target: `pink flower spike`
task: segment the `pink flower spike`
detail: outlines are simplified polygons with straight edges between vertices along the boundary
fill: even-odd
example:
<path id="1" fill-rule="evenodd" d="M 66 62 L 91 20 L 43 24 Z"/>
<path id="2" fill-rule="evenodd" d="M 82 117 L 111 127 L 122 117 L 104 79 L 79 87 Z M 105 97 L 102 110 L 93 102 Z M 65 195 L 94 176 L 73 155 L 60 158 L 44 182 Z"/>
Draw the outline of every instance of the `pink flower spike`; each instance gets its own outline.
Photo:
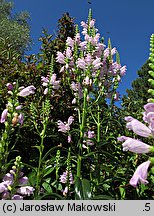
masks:
<path id="1" fill-rule="evenodd" d="M 122 144 L 123 148 L 123 151 L 130 151 L 134 153 L 140 153 L 138 154 L 143 153 L 149 153 L 150 151 L 150 146 L 138 140 L 130 138 L 129 138 Z"/>
<path id="2" fill-rule="evenodd" d="M 31 85 L 23 89 L 19 92 L 19 96 L 23 97 L 27 96 L 31 94 L 34 94 L 36 89 L 33 85 Z"/>
<path id="3" fill-rule="evenodd" d="M 150 165 L 150 161 L 149 160 L 139 165 L 136 170 L 134 174 L 130 180 L 129 184 L 130 182 L 130 186 L 131 184 L 133 187 L 137 187 L 138 182 L 139 183 L 146 184 L 149 182 L 145 179 L 147 179 L 148 171 L 148 169 Z"/>
<path id="4" fill-rule="evenodd" d="M 8 113 L 8 109 L 4 109 L 4 110 L 1 115 L 0 123 L 4 123 L 6 120 Z"/>

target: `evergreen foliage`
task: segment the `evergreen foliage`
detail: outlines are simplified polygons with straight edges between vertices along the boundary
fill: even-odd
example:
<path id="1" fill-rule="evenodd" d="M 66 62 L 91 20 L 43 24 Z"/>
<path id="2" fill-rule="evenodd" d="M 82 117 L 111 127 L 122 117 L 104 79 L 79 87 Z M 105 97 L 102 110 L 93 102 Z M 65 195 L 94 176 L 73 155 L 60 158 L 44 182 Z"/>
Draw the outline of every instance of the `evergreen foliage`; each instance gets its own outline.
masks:
<path id="1" fill-rule="evenodd" d="M 29 12 L 24 11 L 16 14 L 13 13 L 13 10 L 14 4 L 5 0 L 0 0 L 0 52 L 7 53 L 7 51 L 11 49 L 19 53 L 19 54 L 23 54 L 24 52 L 25 51 L 30 48 L 31 41 L 30 36 L 30 28 L 29 21 L 30 17 L 28 13 Z"/>

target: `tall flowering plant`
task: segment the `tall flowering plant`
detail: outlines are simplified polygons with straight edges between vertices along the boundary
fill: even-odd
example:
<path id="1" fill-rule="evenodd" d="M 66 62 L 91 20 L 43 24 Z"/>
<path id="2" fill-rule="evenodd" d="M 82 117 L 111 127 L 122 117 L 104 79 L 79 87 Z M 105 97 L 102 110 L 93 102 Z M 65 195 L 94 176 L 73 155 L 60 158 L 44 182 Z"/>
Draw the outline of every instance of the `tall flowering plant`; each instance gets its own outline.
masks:
<path id="1" fill-rule="evenodd" d="M 23 86 L 19 87 L 18 83 L 7 83 L 8 95 L 9 95 L 7 105 L 6 103 L 6 107 L 3 111 L 0 118 L 0 123 L 4 124 L 4 130 L 3 130 L 0 142 L 0 163 L 1 175 L 3 176 L 7 170 L 8 158 L 9 153 L 12 151 L 15 145 L 15 142 L 13 146 L 10 146 L 10 137 L 12 133 L 13 133 L 16 127 L 22 127 L 22 126 L 24 122 L 24 115 L 22 109 L 23 109 L 23 105 L 19 102 L 19 98 L 21 97 L 25 97 L 35 93 L 35 88 L 33 85 L 26 87 Z"/>
<path id="2" fill-rule="evenodd" d="M 127 123 L 126 124 L 126 128 L 133 131 L 136 134 L 141 137 L 143 137 L 151 139 L 154 137 L 154 99 L 150 98 L 149 100 L 148 98 L 148 102 L 144 107 L 143 118 L 144 124 L 131 116 L 124 117 Z M 154 147 L 153 145 L 149 145 L 145 143 L 138 139 L 131 138 L 131 137 L 122 136 L 117 139 L 122 142 L 123 142 L 122 146 L 124 151 L 130 151 L 134 153 L 141 154 L 153 154 L 154 152 Z M 139 183 L 145 184 L 149 183 L 148 182 L 147 178 L 148 176 L 148 170 L 150 166 L 152 167 L 152 171 L 153 173 L 154 157 L 149 157 L 148 160 L 139 165 L 133 175 L 129 182 L 133 187 L 137 187 Z M 152 35 L 150 40 L 150 44 L 151 48 L 150 47 L 151 54 L 150 52 L 149 62 L 150 60 L 149 66 L 151 69 L 149 72 L 152 78 L 148 80 L 151 85 L 152 88 L 148 90 L 148 94 L 149 92 L 153 97 L 154 95 L 154 89 L 153 91 L 154 85 L 154 79 L 153 81 L 154 75 L 154 35 Z"/>
<path id="3" fill-rule="evenodd" d="M 63 123 L 60 119 L 57 123 L 59 131 L 68 135 L 68 142 L 77 156 L 76 163 L 77 167 L 76 172 L 76 183 L 82 181 L 83 177 L 83 165 L 89 154 L 95 154 L 97 158 L 96 166 L 97 176 L 96 184 L 100 184 L 100 157 L 101 151 L 100 147 L 103 117 L 102 112 L 104 111 L 104 107 L 107 103 L 107 99 L 110 99 L 110 112 L 111 114 L 115 100 L 119 100 L 119 94 L 117 91 L 118 85 L 121 80 L 121 77 L 125 75 L 126 70 L 126 66 L 121 66 L 119 55 L 116 48 L 112 48 L 110 40 L 108 42 L 108 46 L 106 47 L 103 40 L 98 32 L 98 30 L 95 26 L 95 20 L 91 18 L 93 17 L 90 9 L 87 22 L 81 22 L 82 31 L 80 35 L 78 25 L 76 28 L 76 34 L 74 38 L 68 37 L 66 41 L 66 49 L 63 53 L 58 50 L 56 61 L 62 65 L 60 72 L 64 74 L 65 80 L 69 85 L 73 95 L 72 105 L 77 113 L 77 118 L 70 116 L 67 123 Z M 71 130 L 71 124 L 79 125 L 78 132 Z M 76 190 L 76 194 L 78 194 L 78 184 L 75 185 Z M 95 153 L 91 151 L 95 148 Z M 90 180 L 93 181 L 91 175 Z"/>

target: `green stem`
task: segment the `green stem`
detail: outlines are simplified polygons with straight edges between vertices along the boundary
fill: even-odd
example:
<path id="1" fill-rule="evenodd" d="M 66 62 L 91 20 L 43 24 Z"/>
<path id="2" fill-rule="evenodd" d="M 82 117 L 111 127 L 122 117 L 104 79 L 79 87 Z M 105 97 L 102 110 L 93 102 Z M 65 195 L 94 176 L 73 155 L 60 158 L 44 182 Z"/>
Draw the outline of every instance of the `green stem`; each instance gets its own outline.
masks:
<path id="1" fill-rule="evenodd" d="M 82 159 L 80 155 L 78 155 L 77 164 L 77 177 L 81 178 L 81 165 Z"/>
<path id="2" fill-rule="evenodd" d="M 97 174 L 98 172 L 97 180 L 97 184 L 101 183 L 100 182 L 100 161 L 101 163 L 100 158 L 100 108 L 98 104 L 97 122 L 97 147 L 98 151 L 97 156 Z"/>
<path id="3" fill-rule="evenodd" d="M 81 177 L 81 171 L 82 155 L 82 149 L 84 134 L 85 129 L 85 125 L 87 110 L 87 104 L 86 106 L 87 100 L 86 102 L 87 96 L 87 90 L 85 87 L 84 92 L 83 106 L 82 113 L 82 118 L 80 126 L 80 137 L 79 152 L 77 162 L 77 175 L 80 179 Z"/>
<path id="4" fill-rule="evenodd" d="M 41 172 L 42 158 L 44 147 L 44 142 L 45 130 L 45 126 L 44 128 L 41 135 L 41 143 L 39 149 L 39 154 L 40 152 L 39 156 L 39 160 L 37 172 L 36 183 L 36 195 L 39 195 L 40 187 L 41 176 Z"/>

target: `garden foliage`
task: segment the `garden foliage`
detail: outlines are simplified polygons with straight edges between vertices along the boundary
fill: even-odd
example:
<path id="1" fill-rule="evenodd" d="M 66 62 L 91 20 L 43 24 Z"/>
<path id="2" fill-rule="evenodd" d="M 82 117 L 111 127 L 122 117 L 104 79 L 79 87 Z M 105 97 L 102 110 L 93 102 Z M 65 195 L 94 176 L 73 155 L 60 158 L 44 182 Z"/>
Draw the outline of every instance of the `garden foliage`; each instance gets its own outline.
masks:
<path id="1" fill-rule="evenodd" d="M 26 61 L 22 61 L 16 51 L 10 54 L 8 60 L 11 64 L 5 62 L 0 68 L 3 74 L 1 94 L 1 114 L 0 161 L 0 191 L 1 199 L 76 199 L 80 200 L 91 199 L 144 199 L 153 198 L 153 177 L 152 173 L 147 187 L 148 168 L 153 162 L 151 156 L 145 163 L 146 153 L 152 153 L 154 148 L 150 145 L 130 137 L 130 132 L 125 127 L 124 115 L 116 105 L 119 98 L 118 86 L 126 72 L 126 66 L 121 66 L 119 54 L 116 48 L 112 47 L 110 38 L 106 46 L 95 25 L 90 9 L 87 22 L 81 21 L 81 27 L 74 24 L 73 20 L 67 12 L 59 21 L 58 32 L 56 37 L 43 31 L 44 35 L 40 38 L 42 42 L 41 53 L 24 57 Z M 145 106 L 146 113 L 143 120 L 151 126 L 145 126 L 132 117 L 125 118 L 127 128 L 148 140 L 152 143 L 153 129 L 153 119 L 149 117 L 149 112 L 153 109 L 153 104 L 149 109 Z M 150 66 L 153 70 L 153 52 L 152 50 Z M 7 75 L 8 70 L 13 70 L 12 76 Z M 134 153 L 121 151 L 129 150 Z M 148 81 L 153 85 L 152 79 Z M 124 141 L 123 145 L 118 141 Z M 152 88 L 149 92 L 153 94 Z M 141 166 L 137 166 L 142 162 Z"/>

